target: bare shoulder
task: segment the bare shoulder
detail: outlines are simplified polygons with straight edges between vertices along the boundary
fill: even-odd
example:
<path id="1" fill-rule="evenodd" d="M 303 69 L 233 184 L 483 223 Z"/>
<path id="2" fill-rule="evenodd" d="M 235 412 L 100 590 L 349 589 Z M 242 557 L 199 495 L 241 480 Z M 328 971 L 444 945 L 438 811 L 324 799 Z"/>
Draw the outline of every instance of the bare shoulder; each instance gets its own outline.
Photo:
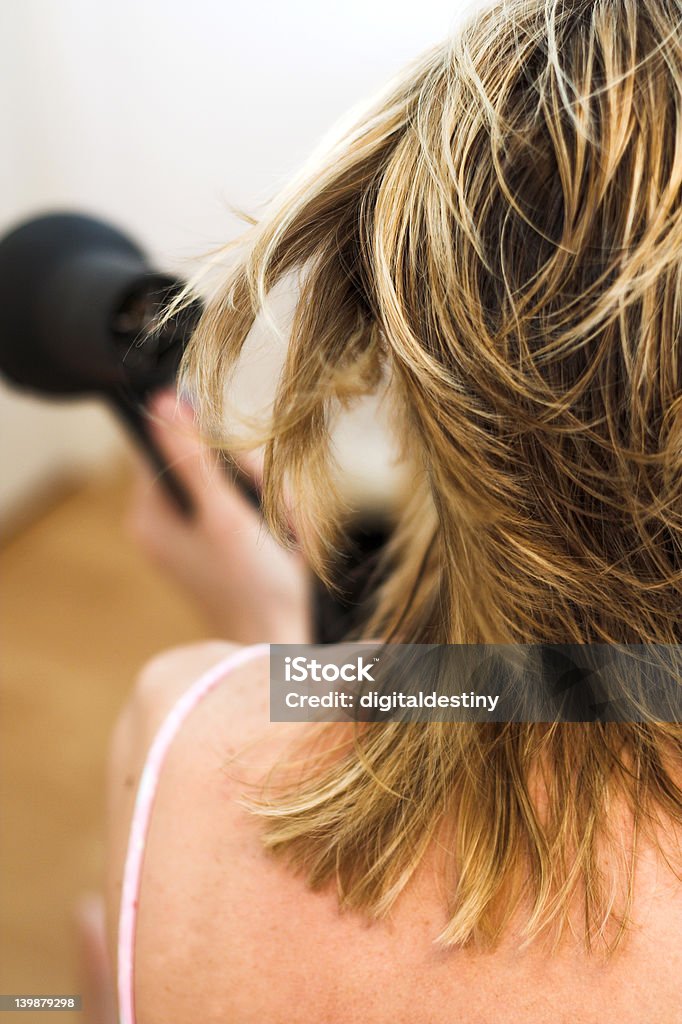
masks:
<path id="1" fill-rule="evenodd" d="M 123 870 L 135 795 L 145 760 L 158 729 L 171 709 L 188 689 L 209 670 L 225 663 L 227 679 L 188 716 L 172 745 L 162 776 L 157 801 L 161 820 L 166 820 L 165 809 L 167 803 L 172 817 L 192 805 L 206 772 L 216 767 L 216 760 L 265 727 L 268 721 L 268 659 L 240 645 L 219 641 L 205 642 L 172 648 L 153 657 L 141 669 L 118 719 L 110 743 L 107 778 L 107 913 L 110 950 L 114 953 Z M 174 781 L 169 789 L 164 782 L 167 775 Z M 183 785 L 177 786 L 178 772 Z M 227 673 L 231 661 L 234 669 Z"/>
<path id="2" fill-rule="evenodd" d="M 141 667 L 125 710 L 149 717 L 151 726 L 165 714 L 186 689 L 202 674 L 240 650 L 240 645 L 218 640 L 210 640 L 202 642 L 175 647 L 162 651 L 151 658 Z"/>
<path id="3" fill-rule="evenodd" d="M 119 716 L 114 732 L 110 760 L 130 756 L 123 751 L 129 749 L 132 741 L 140 756 L 144 756 L 158 728 L 168 712 L 188 688 L 209 670 L 234 658 L 235 666 L 232 672 L 229 693 L 240 700 L 242 712 L 246 711 L 249 702 L 255 702 L 260 710 L 267 709 L 267 656 L 249 657 L 258 654 L 258 650 L 219 640 L 212 640 L 168 649 L 156 655 L 143 665 Z M 244 664 L 240 666 L 240 652 L 245 655 Z"/>
<path id="4" fill-rule="evenodd" d="M 267 657 L 249 648 L 254 654 L 247 662 L 235 657 L 229 673 L 187 717 L 172 744 L 160 778 L 154 812 L 147 839 L 140 895 L 135 962 L 138 1019 L 150 1024 L 171 1019 L 179 1022 L 213 1018 L 205 1011 L 214 1001 L 223 1006 L 235 981 L 217 963 L 234 955 L 240 932 L 250 915 L 248 894 L 254 887 L 262 887 L 273 871 L 259 837 L 259 825 L 244 806 L 244 798 L 259 796 L 260 786 L 288 741 L 290 730 L 268 720 L 269 665 Z M 165 678 L 173 679 L 187 656 L 196 672 L 198 652 L 178 652 L 170 664 L 158 663 L 150 667 L 152 678 L 143 683 L 142 700 L 157 708 L 157 689 Z M 203 651 L 204 668 L 238 653 L 239 648 Z"/>

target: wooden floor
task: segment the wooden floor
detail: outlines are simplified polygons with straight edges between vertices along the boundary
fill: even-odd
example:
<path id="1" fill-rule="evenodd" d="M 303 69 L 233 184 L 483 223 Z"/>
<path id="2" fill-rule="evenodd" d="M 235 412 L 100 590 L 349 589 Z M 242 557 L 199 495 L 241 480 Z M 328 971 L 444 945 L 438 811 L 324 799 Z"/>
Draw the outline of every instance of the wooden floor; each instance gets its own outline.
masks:
<path id="1" fill-rule="evenodd" d="M 203 624 L 181 595 L 146 563 L 121 526 L 127 498 L 128 472 L 123 465 L 110 475 L 87 483 L 5 544 L 0 556 L 2 615 L 0 714 L 0 993 L 78 993 L 79 979 L 72 915 L 79 894 L 100 886 L 102 866 L 103 773 L 109 730 L 139 667 L 153 653 L 168 646 L 202 638 Z M 44 1022 L 44 1015 L 22 1013 L 20 1020 Z M 60 1021 L 79 1020 L 80 1014 L 60 1013 Z"/>

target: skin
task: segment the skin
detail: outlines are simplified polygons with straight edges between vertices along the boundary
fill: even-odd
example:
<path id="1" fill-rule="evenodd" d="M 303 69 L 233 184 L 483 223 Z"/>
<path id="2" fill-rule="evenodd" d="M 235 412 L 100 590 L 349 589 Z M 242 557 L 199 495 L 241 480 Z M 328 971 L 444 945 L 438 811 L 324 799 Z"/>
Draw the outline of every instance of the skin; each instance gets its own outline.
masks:
<path id="1" fill-rule="evenodd" d="M 215 457 L 199 440 L 191 407 L 185 402 L 177 404 L 175 392 L 165 391 L 156 396 L 150 407 L 150 429 L 173 472 L 192 498 L 195 511 L 193 518 L 183 517 L 169 502 L 163 489 L 140 460 L 127 526 L 148 557 L 195 599 L 214 634 L 245 644 L 264 641 L 288 643 L 307 642 L 310 638 L 310 576 L 300 553 L 285 550 L 264 527 L 261 517 L 237 487 L 233 485 Z M 253 458 L 245 460 L 244 467 L 258 490 L 260 479 L 260 462 Z"/>
<path id="2" fill-rule="evenodd" d="M 441 877 L 429 855 L 387 920 L 371 923 L 357 913 L 340 913 L 334 891 L 314 892 L 284 863 L 263 851 L 258 822 L 239 802 L 245 792 L 253 794 L 273 764 L 287 758 L 310 725 L 269 723 L 267 659 L 241 667 L 194 711 L 173 745 L 160 782 L 144 863 L 136 954 L 136 998 L 139 1024 L 223 1022 L 408 1024 L 584 1024 L 680 1024 L 682 1000 L 682 909 L 679 884 L 645 843 L 639 854 L 632 930 L 624 946 L 609 963 L 588 954 L 570 937 L 552 957 L 540 942 L 522 952 L 519 919 L 493 955 L 464 951 L 438 952 L 432 941 L 446 921 Z M 158 440 L 204 510 L 193 522 L 182 521 L 142 477 L 131 519 L 139 541 L 176 580 L 185 581 L 220 630 L 238 643 L 217 640 L 164 653 L 145 666 L 118 723 L 110 752 L 107 912 L 109 945 L 114 963 L 120 884 L 135 788 L 147 750 L 166 712 L 199 674 L 242 644 L 275 636 L 264 631 L 276 628 L 283 643 L 309 634 L 306 569 L 282 549 L 263 558 L 257 516 L 221 477 L 207 484 L 189 416 L 179 433 L 173 423 L 159 423 Z M 576 906 L 576 932 L 580 934 L 580 914 Z M 198 566 L 202 586 L 192 577 Z"/>

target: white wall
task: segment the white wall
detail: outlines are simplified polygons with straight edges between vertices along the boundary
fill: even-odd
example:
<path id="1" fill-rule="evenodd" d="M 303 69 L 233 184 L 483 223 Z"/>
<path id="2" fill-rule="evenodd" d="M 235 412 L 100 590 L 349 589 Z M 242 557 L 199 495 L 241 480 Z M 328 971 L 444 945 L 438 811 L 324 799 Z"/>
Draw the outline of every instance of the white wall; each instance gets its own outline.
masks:
<path id="1" fill-rule="evenodd" d="M 334 119 L 380 85 L 406 61 L 449 32 L 462 5 L 458 0 L 344 0 L 190 0 L 5 0 L 0 5 L 0 127 L 4 154 L 0 166 L 0 234 L 22 218 L 56 208 L 80 209 L 114 220 L 144 243 L 160 265 L 188 272 L 191 258 L 225 241 L 236 229 L 227 204 L 253 210 L 287 180 Z M 0 514 L 28 492 L 48 471 L 75 463 L 105 460 L 119 441 L 108 415 L 96 407 L 71 407 L 22 397 L 0 388 L 0 424 L 3 452 L 0 480 Z"/>

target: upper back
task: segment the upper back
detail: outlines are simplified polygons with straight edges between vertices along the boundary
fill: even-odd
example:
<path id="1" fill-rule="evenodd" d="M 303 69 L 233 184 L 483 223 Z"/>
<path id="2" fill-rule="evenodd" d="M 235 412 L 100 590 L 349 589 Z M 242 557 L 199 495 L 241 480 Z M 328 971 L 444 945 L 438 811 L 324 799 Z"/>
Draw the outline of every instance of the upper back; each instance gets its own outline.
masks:
<path id="1" fill-rule="evenodd" d="M 231 673 L 190 715 L 173 744 L 161 777 L 146 850 L 140 900 L 135 964 L 138 1024 L 171 1021 L 295 1022 L 299 1021 L 432 1024 L 456 1021 L 466 1024 L 598 1021 L 622 1024 L 678 1024 L 682 1019 L 682 901 L 680 885 L 645 846 L 639 853 L 631 930 L 610 961 L 583 952 L 581 937 L 565 942 L 554 954 L 537 943 L 522 951 L 518 931 L 512 928 L 493 953 L 439 949 L 433 941 L 446 922 L 446 886 L 429 856 L 386 920 L 371 923 L 358 914 L 340 913 L 334 891 L 314 892 L 281 861 L 263 851 L 259 822 L 239 802 L 291 748 L 308 726 L 269 724 L 267 709 L 267 662 L 261 658 Z M 143 747 L 167 708 L 186 685 L 193 658 L 198 671 L 219 652 L 200 651 L 165 660 L 136 701 L 137 732 Z M 134 772 L 140 769 L 139 749 L 131 761 Z"/>

